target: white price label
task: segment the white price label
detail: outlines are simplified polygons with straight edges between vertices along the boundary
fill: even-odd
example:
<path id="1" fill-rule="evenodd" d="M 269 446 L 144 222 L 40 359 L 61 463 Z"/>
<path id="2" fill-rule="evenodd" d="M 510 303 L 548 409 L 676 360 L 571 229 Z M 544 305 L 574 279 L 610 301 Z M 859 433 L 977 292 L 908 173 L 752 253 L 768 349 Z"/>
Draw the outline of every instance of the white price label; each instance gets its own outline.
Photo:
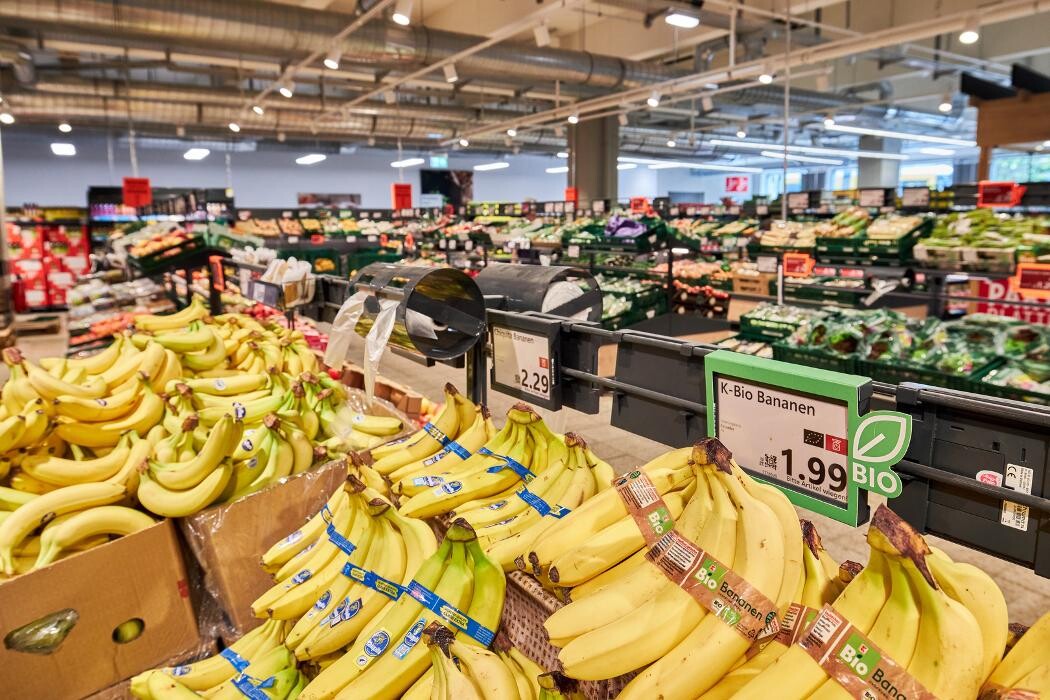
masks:
<path id="1" fill-rule="evenodd" d="M 756 205 L 756 215 L 761 216 L 765 216 L 769 214 L 769 209 L 768 205 Z"/>
<path id="2" fill-rule="evenodd" d="M 473 250 L 474 246 L 474 241 L 468 239 L 464 243 L 464 250 L 469 251 Z"/>
<path id="3" fill-rule="evenodd" d="M 862 207 L 881 207 L 885 205 L 885 189 L 861 189 L 859 192 L 859 205 Z"/>
<path id="4" fill-rule="evenodd" d="M 1034 469 L 1014 464 L 1007 464 L 1003 479 L 1002 486 L 1025 494 L 1031 494 L 1034 475 Z M 1029 523 L 1030 510 L 1028 506 L 1013 502 L 1003 500 L 1000 521 L 1002 525 L 1022 531 L 1027 531 Z"/>
<path id="5" fill-rule="evenodd" d="M 605 210 L 605 200 L 593 200 L 592 203 L 592 211 L 596 213 L 603 213 Z"/>
<path id="6" fill-rule="evenodd" d="M 256 281 L 253 281 L 252 288 L 252 294 L 251 298 L 255 301 L 260 303 L 264 303 L 266 289 L 264 285 Z"/>
<path id="7" fill-rule="evenodd" d="M 567 251 L 567 256 L 570 258 L 579 258 L 580 254 L 580 245 L 569 245 Z"/>
<path id="8" fill-rule="evenodd" d="M 497 326 L 493 326 L 494 379 L 497 383 L 516 388 L 527 394 L 544 399 L 550 399 L 553 381 L 549 342 L 546 336 Z"/>
<path id="9" fill-rule="evenodd" d="M 453 238 L 454 239 L 448 239 L 448 249 L 451 250 L 456 250 L 457 248 L 457 240 Z"/>
<path id="10" fill-rule="evenodd" d="M 555 207 L 554 202 L 544 202 L 544 213 L 552 213 L 555 211 Z"/>
<path id="11" fill-rule="evenodd" d="M 443 250 L 447 248 L 448 244 L 446 239 L 443 238 L 438 240 L 438 248 Z"/>
<path id="12" fill-rule="evenodd" d="M 379 238 L 376 234 L 371 234 L 367 236 L 367 241 L 370 242 L 376 242 L 380 239 Z"/>
<path id="13" fill-rule="evenodd" d="M 289 236 L 288 239 L 288 243 L 292 245 L 297 244 L 300 240 L 298 236 Z"/>
<path id="14" fill-rule="evenodd" d="M 793 392 L 747 381 L 714 375 L 718 437 L 733 453 L 738 463 L 767 479 L 838 505 L 847 505 L 849 479 L 846 466 L 848 451 L 848 408 L 846 404 L 825 397 Z"/>
<path id="15" fill-rule="evenodd" d="M 779 261 L 777 257 L 773 256 L 759 256 L 757 259 L 757 265 L 759 272 L 768 273 L 776 273 Z"/>
<path id="16" fill-rule="evenodd" d="M 788 208 L 793 210 L 796 209 L 806 209 L 809 205 L 809 195 L 806 191 L 801 193 L 789 193 L 787 196 L 787 200 Z"/>

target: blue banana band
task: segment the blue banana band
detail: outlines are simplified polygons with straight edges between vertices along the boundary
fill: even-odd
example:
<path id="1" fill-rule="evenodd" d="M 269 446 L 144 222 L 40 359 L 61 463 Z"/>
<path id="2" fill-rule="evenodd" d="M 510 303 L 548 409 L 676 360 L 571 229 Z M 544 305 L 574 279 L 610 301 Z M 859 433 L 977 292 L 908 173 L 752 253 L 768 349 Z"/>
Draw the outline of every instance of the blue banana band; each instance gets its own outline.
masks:
<path id="1" fill-rule="evenodd" d="M 393 600 L 398 600 L 405 589 L 397 583 L 384 578 L 372 571 L 367 570 L 348 561 L 343 567 L 342 574 L 363 585 Z"/>
<path id="2" fill-rule="evenodd" d="M 497 473 L 505 469 L 509 469 L 514 472 L 524 481 L 528 483 L 535 479 L 536 475 L 525 466 L 508 456 L 496 454 L 482 446 L 477 453 L 494 457 L 503 461 L 504 465 L 495 465 L 485 470 L 490 473 Z"/>
<path id="3" fill-rule="evenodd" d="M 447 435 L 431 422 L 427 422 L 422 429 L 434 439 L 438 441 L 443 447 L 448 445 L 453 440 L 447 436 Z"/>
<path id="4" fill-rule="evenodd" d="M 237 672 L 243 672 L 248 666 L 250 662 L 242 657 L 230 648 L 221 650 L 220 655 L 230 663 Z"/>
<path id="5" fill-rule="evenodd" d="M 242 674 L 233 679 L 232 683 L 243 695 L 251 700 L 270 700 L 270 696 L 265 693 L 263 689 L 272 687 L 275 683 L 273 676 L 261 681 L 253 682 L 253 678 Z"/>
<path id="6" fill-rule="evenodd" d="M 551 506 L 545 502 L 542 498 L 524 487 L 515 493 L 523 501 L 543 516 L 549 516 L 560 519 L 571 513 L 571 509 L 558 505 Z"/>
<path id="7" fill-rule="evenodd" d="M 442 450 L 423 461 L 423 466 L 428 467 L 438 462 L 450 453 L 454 453 L 465 461 L 472 455 L 469 451 L 457 442 L 452 440 L 446 444 Z"/>
<path id="8" fill-rule="evenodd" d="M 413 579 L 406 589 L 407 593 L 428 609 L 486 647 L 490 646 L 494 640 L 495 632 L 482 625 Z"/>
<path id="9" fill-rule="evenodd" d="M 326 532 L 329 539 L 336 547 L 348 555 L 351 555 L 357 548 L 357 546 L 340 533 L 331 522 L 326 528 Z"/>

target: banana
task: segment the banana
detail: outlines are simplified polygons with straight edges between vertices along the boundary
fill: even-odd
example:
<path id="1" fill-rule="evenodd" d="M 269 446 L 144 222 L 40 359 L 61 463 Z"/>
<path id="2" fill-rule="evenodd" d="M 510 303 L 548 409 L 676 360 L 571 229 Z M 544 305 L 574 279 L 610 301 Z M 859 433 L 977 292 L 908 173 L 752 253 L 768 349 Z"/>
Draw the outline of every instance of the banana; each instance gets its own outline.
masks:
<path id="1" fill-rule="evenodd" d="M 230 480 L 232 473 L 232 462 L 227 458 L 197 485 L 192 488 L 180 491 L 175 491 L 165 488 L 151 478 L 148 469 L 141 472 L 137 495 L 142 506 L 152 513 L 165 517 L 186 517 L 202 510 L 217 500 Z"/>
<path id="2" fill-rule="evenodd" d="M 0 454 L 5 453 L 12 449 L 14 445 L 20 441 L 26 430 L 27 425 L 25 416 L 18 414 L 9 416 L 0 422 Z"/>
<path id="3" fill-rule="evenodd" d="M 10 449 L 14 450 L 33 447 L 37 445 L 43 440 L 51 424 L 46 412 L 38 407 L 43 403 L 41 398 L 29 403 L 21 415 L 25 418 L 25 427 Z M 55 437 L 62 439 L 60 435 Z"/>
<path id="4" fill-rule="evenodd" d="M 156 392 L 160 393 L 167 384 L 172 381 L 182 377 L 183 373 L 183 367 L 178 355 L 172 351 L 166 349 L 164 362 L 159 370 L 155 375 L 151 375 L 149 386 Z"/>
<path id="5" fill-rule="evenodd" d="M 143 388 L 143 396 L 137 407 L 123 419 L 105 423 L 95 429 L 102 432 L 118 435 L 126 431 L 135 431 L 139 436 L 143 436 L 163 419 L 165 406 L 163 398 L 152 389 L 147 383 Z"/>
<path id="6" fill-rule="evenodd" d="M 258 682 L 267 679 L 284 670 L 295 666 L 294 656 L 283 645 L 279 645 L 264 654 L 258 654 L 244 670 L 243 675 Z M 231 679 L 209 692 L 209 700 L 242 700 L 245 696 L 240 689 L 236 687 Z"/>
<path id="7" fill-rule="evenodd" d="M 181 355 L 181 363 L 191 371 L 203 371 L 217 368 L 226 360 L 225 347 L 221 338 L 212 328 L 205 326 L 204 330 L 209 337 L 208 345 L 199 352 L 188 352 Z"/>
<path id="8" fill-rule="evenodd" d="M 985 689 L 1008 688 L 1023 687 L 1019 685 L 1024 678 L 1041 666 L 1046 665 L 1045 651 L 1050 643 L 1050 611 L 1038 619 L 1016 642 L 1013 647 L 997 665 L 985 683 Z"/>
<path id="9" fill-rule="evenodd" d="M 69 396 L 60 396 L 54 400 L 54 408 L 56 415 L 68 417 L 76 421 L 97 423 L 116 420 L 122 418 L 134 410 L 142 394 L 141 387 L 133 387 L 102 398 L 91 399 Z"/>
<path id="10" fill-rule="evenodd" d="M 200 696 L 175 679 L 158 671 L 151 671 L 146 679 L 146 696 L 151 700 L 191 700 Z"/>
<path id="11" fill-rule="evenodd" d="M 429 661 L 434 671 L 434 678 L 431 698 L 437 700 L 486 700 L 487 696 L 481 690 L 460 668 L 453 660 L 449 643 L 452 637 L 451 631 L 436 622 L 426 629 L 424 633 L 428 639 Z M 503 699 L 514 695 L 501 695 Z"/>
<path id="12" fill-rule="evenodd" d="M 498 655 L 479 646 L 467 644 L 452 638 L 448 647 L 458 660 L 468 676 L 480 691 L 484 700 L 503 700 L 518 697 L 518 687 L 513 673 Z"/>
<path id="13" fill-rule="evenodd" d="M 98 506 L 73 514 L 60 522 L 48 525 L 42 530 L 40 551 L 34 568 L 40 568 L 56 560 L 63 550 L 82 540 L 98 535 L 128 535 L 153 525 L 155 521 L 149 516 L 137 510 L 121 506 Z"/>
<path id="14" fill-rule="evenodd" d="M 52 376 L 46 371 L 26 361 L 25 366 L 26 374 L 33 389 L 38 393 L 40 397 L 52 402 L 60 396 L 67 395 L 90 399 L 102 398 L 106 391 L 106 384 L 100 377 L 95 376 L 81 384 L 72 384 Z"/>
<path id="15" fill-rule="evenodd" d="M 331 518 L 335 512 L 344 507 L 348 507 L 348 497 L 344 487 L 339 487 L 333 494 L 324 506 L 301 527 L 288 535 L 273 545 L 262 555 L 261 562 L 264 568 L 268 569 L 285 563 L 304 548 L 308 544 L 317 540 L 324 532 L 328 522 L 326 518 Z"/>
<path id="16" fill-rule="evenodd" d="M 29 476 L 40 481 L 57 486 L 69 486 L 81 483 L 103 481 L 115 475 L 125 463 L 131 451 L 129 447 L 118 447 L 105 456 L 90 460 L 72 460 L 51 456 L 27 457 L 20 466 Z"/>
<path id="17" fill-rule="evenodd" d="M 399 450 L 377 460 L 372 467 L 382 475 L 386 475 L 407 464 L 427 458 L 442 449 L 443 445 L 425 429 L 421 429 L 405 442 Z M 433 422 L 434 428 L 450 439 L 457 434 L 459 419 L 455 397 L 459 392 L 450 384 L 445 385 L 445 406 Z"/>
<path id="18" fill-rule="evenodd" d="M 5 511 L 13 511 L 25 504 L 36 498 L 37 494 L 26 492 L 12 488 L 0 486 L 0 512 Z"/>
<path id="19" fill-rule="evenodd" d="M 164 332 L 152 337 L 152 341 L 161 346 L 183 355 L 184 359 L 191 353 L 203 351 L 212 349 L 213 341 L 216 337 L 214 333 L 209 327 L 198 322 L 192 322 L 184 332 Z M 211 369 L 211 367 L 201 367 L 201 369 Z"/>
<path id="20" fill-rule="evenodd" d="M 222 460 L 230 455 L 235 445 L 239 443 L 244 424 L 226 414 L 213 428 L 200 452 L 191 461 L 162 464 L 154 461 L 150 463 L 151 476 L 157 483 L 167 489 L 176 490 L 188 489 L 197 485 L 209 474 L 217 468 Z"/>
<path id="21" fill-rule="evenodd" d="M 10 576 L 15 572 L 11 553 L 35 528 L 46 524 L 55 517 L 72 511 L 114 503 L 124 498 L 127 494 L 126 489 L 123 485 L 101 482 L 62 487 L 33 499 L 18 508 L 0 524 L 0 565 L 4 574 Z"/>
<path id="22" fill-rule="evenodd" d="M 134 320 L 135 326 L 142 330 L 154 332 L 173 330 L 186 327 L 191 322 L 204 318 L 207 314 L 207 310 L 200 297 L 195 296 L 189 305 L 180 311 L 170 315 L 161 315 L 145 314 L 137 315 Z"/>
<path id="23" fill-rule="evenodd" d="M 270 376 L 266 374 L 240 374 L 230 377 L 187 379 L 182 381 L 196 394 L 206 394 L 214 396 L 233 397 L 268 388 L 270 384 Z M 169 386 L 164 389 L 169 392 L 173 389 Z"/>
<path id="24" fill-rule="evenodd" d="M 120 356 L 125 339 L 124 335 L 117 335 L 114 341 L 102 351 L 83 359 L 66 359 L 67 366 L 83 368 L 87 375 L 95 375 L 100 374 L 113 365 Z M 58 358 L 42 358 L 39 363 L 42 368 L 47 370 L 59 363 Z"/>
<path id="25" fill-rule="evenodd" d="M 580 691 L 575 681 L 558 672 L 542 673 L 538 678 L 539 691 L 538 696 L 539 700 L 584 700 L 586 696 Z"/>

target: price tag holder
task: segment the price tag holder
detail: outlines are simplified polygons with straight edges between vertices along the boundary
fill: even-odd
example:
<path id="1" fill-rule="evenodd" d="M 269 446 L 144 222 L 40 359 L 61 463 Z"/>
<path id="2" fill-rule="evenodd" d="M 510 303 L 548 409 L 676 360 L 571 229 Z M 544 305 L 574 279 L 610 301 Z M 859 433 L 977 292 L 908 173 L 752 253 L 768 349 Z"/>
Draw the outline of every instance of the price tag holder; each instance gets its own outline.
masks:
<path id="1" fill-rule="evenodd" d="M 758 256 L 757 261 L 757 265 L 759 272 L 768 273 L 776 273 L 779 262 L 778 258 L 775 256 Z"/>
<path id="2" fill-rule="evenodd" d="M 568 246 L 567 251 L 567 257 L 574 259 L 580 258 L 580 246 L 574 244 Z"/>
<path id="3" fill-rule="evenodd" d="M 254 301 L 273 308 L 279 308 L 278 304 L 280 297 L 280 288 L 276 285 L 267 283 L 260 280 L 252 280 L 249 297 Z"/>
<path id="4" fill-rule="evenodd" d="M 859 192 L 859 206 L 869 208 L 879 208 L 884 206 L 886 202 L 886 190 L 882 189 L 861 189 Z"/>
<path id="5" fill-rule="evenodd" d="M 930 205 L 930 189 L 925 187 L 906 187 L 902 189 L 901 201 L 902 207 L 909 208 L 928 208 Z"/>
<path id="6" fill-rule="evenodd" d="M 1021 298 L 1028 299 L 1050 300 L 1050 264 L 1036 263 L 1019 263 L 1014 277 L 1009 279 L 1011 291 L 1016 292 Z"/>
<path id="7" fill-rule="evenodd" d="M 891 498 L 901 495 L 902 479 L 891 469 L 907 451 L 911 434 L 911 416 L 891 411 L 868 411 L 873 387 L 867 378 L 719 350 L 704 358 L 708 401 L 708 434 L 719 438 L 733 453 L 738 464 L 754 476 L 783 490 L 795 505 L 853 526 L 868 521 L 867 491 Z"/>
<path id="8" fill-rule="evenodd" d="M 561 326 L 559 321 L 536 318 L 505 318 L 491 324 L 491 351 L 492 359 L 491 380 L 493 389 L 551 410 L 559 410 L 562 405 L 557 371 L 558 359 L 558 342 Z"/>
<path id="9" fill-rule="evenodd" d="M 797 193 L 791 193 L 787 194 L 787 205 L 790 210 L 806 210 L 809 206 L 809 193 L 805 192 L 799 192 Z"/>

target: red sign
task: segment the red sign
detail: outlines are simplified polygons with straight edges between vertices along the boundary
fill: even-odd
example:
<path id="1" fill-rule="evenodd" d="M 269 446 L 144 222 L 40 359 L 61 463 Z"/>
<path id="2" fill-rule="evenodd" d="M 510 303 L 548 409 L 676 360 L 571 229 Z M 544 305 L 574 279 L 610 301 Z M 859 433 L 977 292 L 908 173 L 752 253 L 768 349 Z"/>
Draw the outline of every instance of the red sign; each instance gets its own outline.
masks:
<path id="1" fill-rule="evenodd" d="M 632 197 L 630 200 L 630 208 L 632 212 L 645 212 L 649 207 L 649 200 L 644 197 Z"/>
<path id="2" fill-rule="evenodd" d="M 123 205 L 136 208 L 150 205 L 152 202 L 152 190 L 149 178 L 141 178 L 123 177 Z"/>
<path id="3" fill-rule="evenodd" d="M 564 200 L 569 202 L 578 203 L 578 191 L 576 187 L 566 187 L 564 191 Z"/>
<path id="4" fill-rule="evenodd" d="M 1050 297 L 1041 297 L 1038 291 L 1029 289 L 1017 290 L 1013 289 L 1019 278 L 1015 276 L 1010 278 L 971 280 L 969 295 L 988 300 L 970 304 L 969 313 L 983 313 L 1019 319 L 1029 323 L 1050 324 Z M 1019 306 L 1007 303 L 1009 301 L 1035 301 L 1038 300 L 1046 301 L 1045 307 Z M 1031 263 L 1023 263 L 1018 266 L 1020 272 L 1025 268 L 1039 267 Z M 1037 281 L 1029 278 L 1025 282 L 1033 283 Z"/>
<path id="5" fill-rule="evenodd" d="M 211 273 L 211 282 L 212 288 L 216 291 L 221 292 L 225 290 L 223 263 L 223 257 L 218 255 L 208 257 Z"/>
<path id="6" fill-rule="evenodd" d="M 783 258 L 784 275 L 794 277 L 806 277 L 811 274 L 815 266 L 815 261 L 810 255 L 801 253 L 784 253 Z"/>
<path id="7" fill-rule="evenodd" d="M 977 207 L 992 208 L 1011 207 L 1019 205 L 1025 192 L 1026 188 L 1013 182 L 1003 182 L 981 181 L 978 185 L 978 194 Z"/>
<path id="8" fill-rule="evenodd" d="M 410 183 L 394 183 L 391 185 L 392 205 L 392 209 L 397 210 L 408 209 L 412 208 L 412 187 Z"/>
<path id="9" fill-rule="evenodd" d="M 749 176 L 727 176 L 725 179 L 725 191 L 730 192 L 747 193 L 750 189 L 750 180 Z"/>

